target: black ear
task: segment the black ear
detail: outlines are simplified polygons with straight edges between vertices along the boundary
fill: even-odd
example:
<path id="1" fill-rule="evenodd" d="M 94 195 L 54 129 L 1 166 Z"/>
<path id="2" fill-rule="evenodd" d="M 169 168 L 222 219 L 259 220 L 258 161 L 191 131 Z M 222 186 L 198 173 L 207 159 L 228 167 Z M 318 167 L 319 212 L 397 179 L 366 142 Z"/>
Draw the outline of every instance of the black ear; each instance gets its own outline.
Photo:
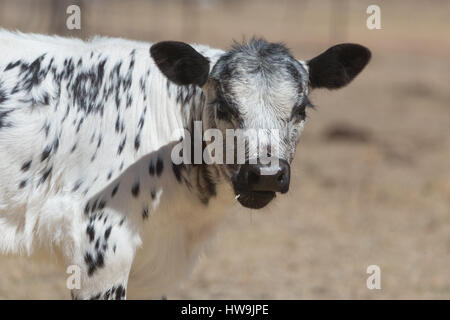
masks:
<path id="1" fill-rule="evenodd" d="M 371 57 L 371 53 L 366 47 L 356 44 L 345 43 L 337 45 L 330 48 L 318 56 L 307 62 L 309 67 L 309 80 L 311 88 L 319 88 L 338 89 L 350 83 L 363 69 L 367 64 Z"/>
<path id="2" fill-rule="evenodd" d="M 171 81 L 179 85 L 186 85 L 193 84 L 201 86 L 207 81 L 209 73 L 209 60 L 199 53 L 196 50 L 186 43 L 174 41 L 162 41 L 151 46 L 150 51 L 152 57 L 162 73 Z"/>

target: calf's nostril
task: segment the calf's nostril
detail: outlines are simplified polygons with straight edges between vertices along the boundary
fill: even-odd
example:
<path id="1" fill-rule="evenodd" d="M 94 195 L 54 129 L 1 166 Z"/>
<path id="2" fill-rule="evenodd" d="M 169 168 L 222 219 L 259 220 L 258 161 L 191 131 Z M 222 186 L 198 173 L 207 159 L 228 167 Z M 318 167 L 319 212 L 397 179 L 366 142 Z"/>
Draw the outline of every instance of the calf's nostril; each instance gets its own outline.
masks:
<path id="1" fill-rule="evenodd" d="M 284 173 L 280 174 L 277 178 L 277 181 L 280 186 L 284 185 L 285 181 L 286 181 L 286 177 Z"/>
<path id="2" fill-rule="evenodd" d="M 278 169 L 274 171 L 272 167 L 257 165 L 248 165 L 242 166 L 236 178 L 236 182 L 242 190 L 255 191 L 268 191 L 285 193 L 288 191 L 290 178 L 289 166 L 282 163 Z"/>

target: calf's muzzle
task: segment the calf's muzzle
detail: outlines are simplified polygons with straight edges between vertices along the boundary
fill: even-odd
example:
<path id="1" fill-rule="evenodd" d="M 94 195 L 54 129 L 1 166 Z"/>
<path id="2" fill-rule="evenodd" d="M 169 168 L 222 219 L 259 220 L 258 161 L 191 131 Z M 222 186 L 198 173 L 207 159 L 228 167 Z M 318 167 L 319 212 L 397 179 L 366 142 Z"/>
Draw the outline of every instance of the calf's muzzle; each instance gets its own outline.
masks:
<path id="1" fill-rule="evenodd" d="M 273 162 L 270 166 L 261 164 L 258 160 L 256 164 L 245 164 L 241 166 L 236 176 L 236 184 L 240 186 L 240 189 L 245 189 L 245 191 L 268 191 L 284 193 L 288 192 L 290 181 L 290 165 L 286 160 L 278 159 L 278 164 L 274 167 Z"/>

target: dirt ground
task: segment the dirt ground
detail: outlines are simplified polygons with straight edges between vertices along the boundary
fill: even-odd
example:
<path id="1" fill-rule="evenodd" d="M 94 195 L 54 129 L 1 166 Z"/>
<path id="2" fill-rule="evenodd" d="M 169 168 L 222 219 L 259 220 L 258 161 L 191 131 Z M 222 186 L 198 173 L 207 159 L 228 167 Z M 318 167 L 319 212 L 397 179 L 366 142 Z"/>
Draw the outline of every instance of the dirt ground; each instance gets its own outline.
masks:
<path id="1" fill-rule="evenodd" d="M 319 108 L 311 112 L 292 169 L 291 191 L 264 210 L 251 212 L 237 206 L 231 209 L 226 224 L 206 253 L 202 256 L 191 277 L 169 299 L 351 299 L 450 298 L 450 26 L 448 1 L 376 1 L 381 9 L 382 30 L 367 30 L 366 25 L 366 8 L 375 1 L 339 1 L 340 5 L 330 1 L 134 1 L 96 1 L 82 2 L 82 31 L 70 35 L 87 37 L 94 34 L 130 37 L 151 41 L 174 39 L 204 43 L 226 48 L 233 39 L 241 40 L 244 36 L 261 35 L 270 40 L 287 42 L 297 57 L 307 59 L 338 42 L 358 42 L 372 49 L 373 58 L 366 70 L 347 88 L 334 92 L 314 91 L 310 98 Z M 41 264 L 21 258 L 0 256 L 0 298 L 68 298 L 64 271 L 50 264 Z M 52 19 L 62 18 L 50 11 L 46 0 L 36 9 L 31 1 L 0 0 L 0 27 L 48 33 Z M 381 290 L 368 290 L 366 267 L 377 264 L 381 269 Z"/>

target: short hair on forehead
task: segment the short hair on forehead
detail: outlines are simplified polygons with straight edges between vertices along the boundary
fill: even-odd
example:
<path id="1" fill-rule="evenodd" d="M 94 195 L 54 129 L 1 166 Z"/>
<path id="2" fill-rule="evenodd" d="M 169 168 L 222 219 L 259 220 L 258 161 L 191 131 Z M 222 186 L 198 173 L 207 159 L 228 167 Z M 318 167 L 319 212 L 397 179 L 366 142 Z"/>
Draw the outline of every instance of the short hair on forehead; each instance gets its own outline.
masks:
<path id="1" fill-rule="evenodd" d="M 262 58 L 267 57 L 272 57 L 278 55 L 285 55 L 292 56 L 288 48 L 282 43 L 274 43 L 268 42 L 262 38 L 257 38 L 253 37 L 250 41 L 246 42 L 234 42 L 230 51 L 231 53 L 236 52 L 241 52 L 250 56 L 258 56 Z"/>
<path id="2" fill-rule="evenodd" d="M 213 68 L 211 77 L 224 80 L 245 74 L 252 74 L 263 73 L 269 75 L 279 74 L 293 77 L 293 81 L 301 82 L 303 68 L 299 62 L 293 57 L 289 49 L 282 43 L 272 43 L 260 38 L 252 38 L 250 41 L 241 43 L 235 42 L 229 51 L 219 58 L 216 64 Z"/>

